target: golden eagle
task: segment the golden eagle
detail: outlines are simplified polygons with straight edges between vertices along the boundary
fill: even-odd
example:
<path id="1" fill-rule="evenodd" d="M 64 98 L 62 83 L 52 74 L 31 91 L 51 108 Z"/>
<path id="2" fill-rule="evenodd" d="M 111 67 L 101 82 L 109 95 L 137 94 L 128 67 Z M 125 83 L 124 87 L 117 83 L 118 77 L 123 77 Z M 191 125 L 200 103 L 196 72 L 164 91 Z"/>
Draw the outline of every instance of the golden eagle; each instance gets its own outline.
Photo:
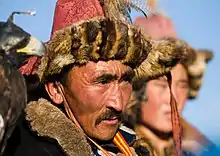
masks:
<path id="1" fill-rule="evenodd" d="M 33 56 L 43 56 L 46 50 L 43 43 L 26 32 L 21 28 L 13 23 L 13 18 L 14 14 L 31 14 L 31 12 L 13 12 L 9 17 L 6 22 L 0 22 L 0 156 L 3 152 L 8 139 L 12 133 L 17 123 L 17 121 L 20 115 L 24 110 L 27 103 L 27 94 L 26 83 L 24 78 L 22 74 L 19 70 L 27 63 L 27 59 Z"/>

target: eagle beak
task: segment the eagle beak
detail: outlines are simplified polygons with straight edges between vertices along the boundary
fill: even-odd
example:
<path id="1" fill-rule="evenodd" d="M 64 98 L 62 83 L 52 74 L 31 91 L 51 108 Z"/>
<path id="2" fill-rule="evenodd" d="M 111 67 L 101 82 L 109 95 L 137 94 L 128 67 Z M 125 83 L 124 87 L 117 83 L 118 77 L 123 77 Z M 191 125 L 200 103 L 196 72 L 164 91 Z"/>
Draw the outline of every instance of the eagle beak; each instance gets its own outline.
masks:
<path id="1" fill-rule="evenodd" d="M 46 52 L 46 48 L 44 44 L 40 41 L 34 37 L 31 36 L 29 41 L 26 46 L 20 49 L 17 49 L 17 52 L 20 53 L 24 53 L 28 55 L 39 56 L 43 56 Z"/>

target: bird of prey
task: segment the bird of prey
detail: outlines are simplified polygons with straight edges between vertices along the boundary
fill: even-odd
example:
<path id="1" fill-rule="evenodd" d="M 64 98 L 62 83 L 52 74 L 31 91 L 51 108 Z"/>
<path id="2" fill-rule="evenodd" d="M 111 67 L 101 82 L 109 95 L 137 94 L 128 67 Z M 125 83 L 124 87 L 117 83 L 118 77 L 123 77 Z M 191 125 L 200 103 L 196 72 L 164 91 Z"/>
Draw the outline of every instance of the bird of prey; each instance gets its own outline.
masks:
<path id="1" fill-rule="evenodd" d="M 44 55 L 46 49 L 43 43 L 26 32 L 20 27 L 13 23 L 13 18 L 14 14 L 32 14 L 32 12 L 13 12 L 9 17 L 6 22 L 0 22 L 0 156 L 3 152 L 8 139 L 12 133 L 15 127 L 17 122 L 20 115 L 24 110 L 27 103 L 27 93 L 25 80 L 22 74 L 19 70 L 27 63 L 27 59 L 33 56 L 37 56 L 39 57 Z"/>

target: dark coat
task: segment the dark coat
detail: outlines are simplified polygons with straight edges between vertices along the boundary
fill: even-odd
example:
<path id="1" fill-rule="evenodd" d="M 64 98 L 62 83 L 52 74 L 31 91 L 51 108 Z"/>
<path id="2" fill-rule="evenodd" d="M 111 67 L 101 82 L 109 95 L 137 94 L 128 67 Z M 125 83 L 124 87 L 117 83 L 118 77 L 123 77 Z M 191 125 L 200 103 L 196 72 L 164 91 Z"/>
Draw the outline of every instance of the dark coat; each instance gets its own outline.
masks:
<path id="1" fill-rule="evenodd" d="M 28 104 L 25 117 L 23 115 L 23 119 L 16 128 L 13 134 L 8 143 L 4 156 L 90 156 L 93 154 L 98 155 L 96 147 L 92 150 L 90 145 L 87 140 L 84 134 L 76 128 L 72 121 L 67 118 L 60 110 L 45 99 L 41 99 L 39 100 Z M 130 146 L 134 143 L 136 138 L 135 134 L 131 134 L 127 129 L 123 131 L 122 126 L 119 130 L 127 142 Z M 119 153 L 118 148 L 112 143 L 106 144 L 100 145 L 105 149 L 114 153 Z M 136 151 L 140 155 L 144 155 L 148 156 L 149 152 L 146 149 L 139 146 Z"/>
<path id="2" fill-rule="evenodd" d="M 56 141 L 49 141 L 45 139 L 40 139 L 42 138 L 38 137 L 36 133 L 31 132 L 27 125 L 26 121 L 23 120 L 15 129 L 15 130 L 12 136 L 9 140 L 8 142 L 8 146 L 6 148 L 5 152 L 3 156 L 63 156 L 65 155 L 61 148 L 59 146 Z"/>
<path id="3" fill-rule="evenodd" d="M 72 121 L 67 118 L 65 114 L 56 107 L 51 104 L 51 103 L 44 99 L 40 99 L 40 100 L 32 102 L 27 105 L 26 114 L 22 121 L 16 128 L 12 136 L 9 141 L 4 155 L 7 156 L 82 156 L 90 156 L 92 152 L 91 147 L 86 138 L 84 134 L 76 128 Z"/>

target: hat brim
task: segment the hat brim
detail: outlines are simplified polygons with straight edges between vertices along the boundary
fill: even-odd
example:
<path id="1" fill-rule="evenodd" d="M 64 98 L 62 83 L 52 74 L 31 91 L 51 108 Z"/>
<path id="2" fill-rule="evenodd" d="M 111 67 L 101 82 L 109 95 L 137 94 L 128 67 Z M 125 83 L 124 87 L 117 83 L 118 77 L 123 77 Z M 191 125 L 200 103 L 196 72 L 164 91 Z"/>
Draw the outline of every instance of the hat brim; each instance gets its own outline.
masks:
<path id="1" fill-rule="evenodd" d="M 41 80 L 43 81 L 47 80 L 47 77 L 52 75 L 59 74 L 65 66 L 72 64 L 73 66 L 86 64 L 87 62 L 92 61 L 96 62 L 99 61 L 118 60 L 135 70 L 135 76 L 134 80 L 138 80 L 140 79 L 146 81 L 162 75 L 170 71 L 172 67 L 176 65 L 179 61 L 188 55 L 187 51 L 188 45 L 183 41 L 176 39 L 165 39 L 156 41 L 151 39 L 151 37 L 142 34 L 142 32 L 134 26 L 120 21 L 112 20 L 102 17 L 97 17 L 95 18 L 77 23 L 57 31 L 53 36 L 46 44 L 48 51 L 47 55 L 45 55 L 40 66 L 41 76 Z"/>

